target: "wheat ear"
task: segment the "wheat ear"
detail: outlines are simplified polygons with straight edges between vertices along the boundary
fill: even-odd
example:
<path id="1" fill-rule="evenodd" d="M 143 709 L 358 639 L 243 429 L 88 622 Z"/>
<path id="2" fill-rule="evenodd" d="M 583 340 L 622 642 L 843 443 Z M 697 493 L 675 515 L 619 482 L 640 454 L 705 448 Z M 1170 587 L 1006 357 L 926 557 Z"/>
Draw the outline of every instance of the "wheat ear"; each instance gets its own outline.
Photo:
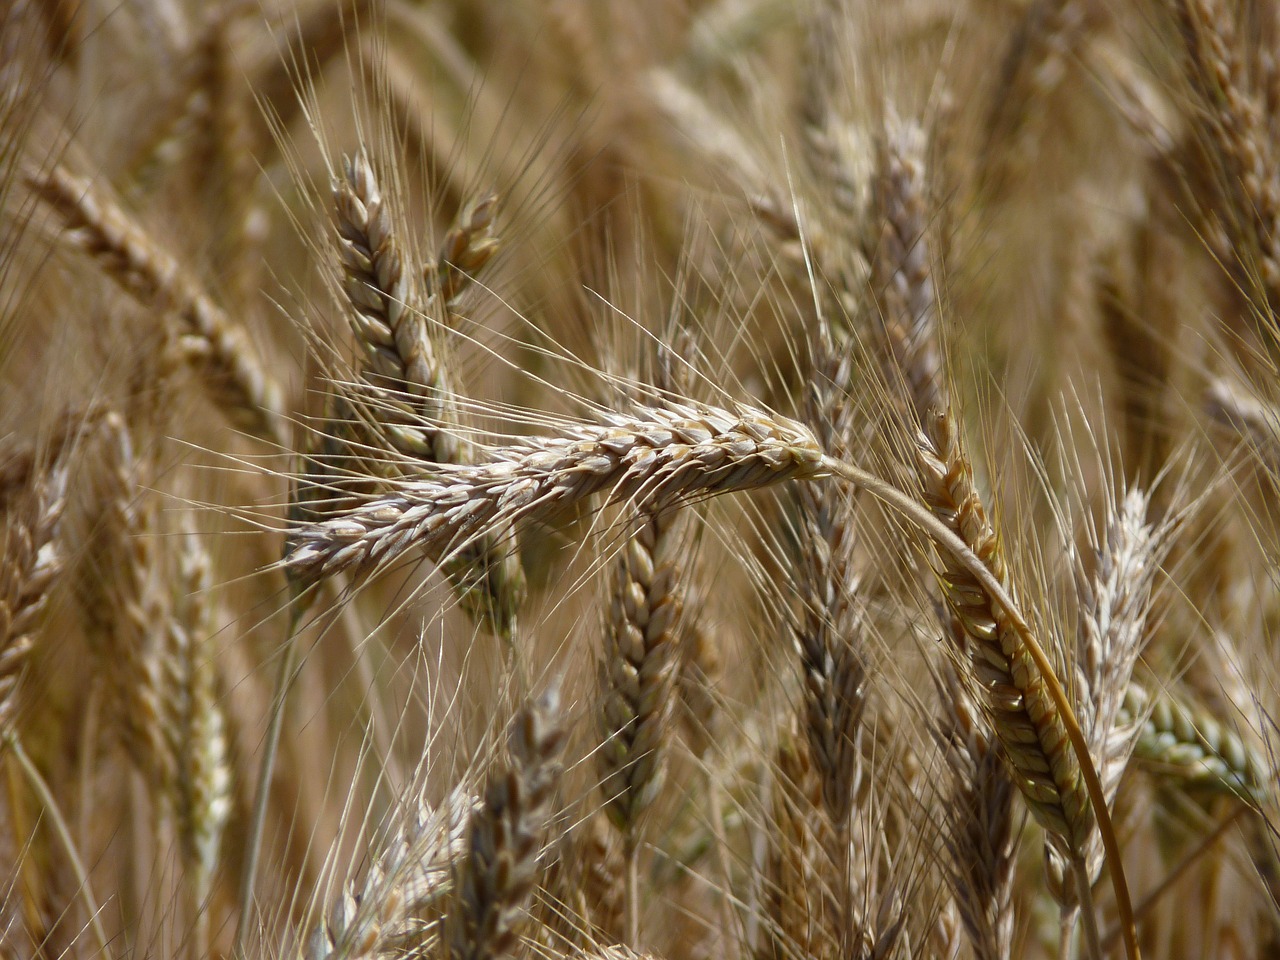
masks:
<path id="1" fill-rule="evenodd" d="M 1276 151 L 1258 100 L 1250 91 L 1240 52 L 1242 45 L 1232 14 L 1217 0 L 1172 0 L 1174 16 L 1183 41 L 1187 76 L 1198 103 L 1195 120 L 1201 140 L 1211 148 L 1221 166 L 1214 186 L 1223 193 L 1216 198 L 1223 208 L 1206 212 L 1214 216 L 1208 230 L 1214 251 L 1246 296 L 1260 291 L 1266 310 L 1261 316 L 1268 331 L 1268 348 L 1275 348 L 1278 335 L 1275 312 L 1280 306 L 1280 250 L 1277 246 L 1277 229 L 1280 224 L 1280 177 L 1276 172 Z"/>
<path id="2" fill-rule="evenodd" d="M 820 476 L 822 457 L 813 435 L 800 424 L 746 407 L 731 411 L 675 404 L 665 409 L 640 408 L 628 414 L 606 414 L 603 423 L 566 426 L 566 436 L 530 440 L 521 445 L 495 450 L 488 462 L 472 465 L 434 464 L 430 480 L 397 482 L 396 494 L 362 504 L 338 519 L 293 526 L 283 563 L 296 580 L 304 586 L 341 571 L 364 573 L 385 566 L 415 546 L 440 556 L 461 551 L 500 520 L 513 521 L 547 515 L 605 490 L 615 499 L 638 498 L 660 503 L 682 497 L 705 496 L 754 488 L 791 478 Z"/>
<path id="3" fill-rule="evenodd" d="M 4 555 L 0 572 L 0 730 L 9 729 L 15 722 L 19 706 L 19 685 L 33 646 L 38 628 L 52 590 L 63 568 L 63 552 L 57 536 L 66 500 L 68 469 L 65 464 L 55 464 L 46 472 L 32 480 L 30 494 L 19 503 L 8 505 L 8 523 L 4 541 Z"/>
<path id="4" fill-rule="evenodd" d="M 1135 486 L 1113 507 L 1103 541 L 1098 547 L 1093 577 L 1085 579 L 1078 560 L 1078 597 L 1082 611 L 1078 634 L 1079 674 L 1083 682 L 1080 717 L 1109 804 L 1113 801 L 1141 728 L 1129 714 L 1125 723 L 1119 723 L 1131 676 L 1146 637 L 1146 624 L 1155 580 L 1167 541 L 1162 530 L 1148 524 L 1149 496 Z M 1060 881 L 1067 867 L 1058 852 L 1049 849 L 1050 889 L 1064 906 L 1074 906 L 1074 893 Z M 1096 881 L 1104 859 L 1097 834 L 1092 834 L 1081 856 L 1091 884 Z"/>
<path id="5" fill-rule="evenodd" d="M 526 705 L 514 719 L 509 738 L 512 765 L 490 776 L 481 808 L 472 815 L 468 831 L 467 853 L 458 866 L 456 900 L 445 921 L 450 960 L 482 960 L 506 956 L 516 944 L 520 923 L 532 893 L 548 818 L 548 809 L 559 769 L 557 758 L 565 740 L 555 696 Z"/>
<path id="6" fill-rule="evenodd" d="M 453 433 L 427 425 L 442 422 L 443 404 L 450 392 L 421 312 L 422 298 L 391 225 L 391 214 L 368 159 L 361 153 L 344 163 L 344 176 L 336 181 L 333 190 L 344 292 L 351 308 L 350 321 L 365 359 L 365 376 L 378 394 L 378 418 L 391 443 L 401 452 L 435 462 L 453 462 L 457 451 Z M 399 398 L 408 398 L 413 405 L 395 417 L 395 407 L 405 402 Z"/>
<path id="7" fill-rule="evenodd" d="M 173 257 L 168 254 L 102 188 L 58 165 L 31 178 L 33 188 L 59 215 L 77 246 L 100 263 L 105 273 L 143 305 L 174 313 L 184 326 L 184 355 L 199 372 L 220 407 L 233 421 L 251 433 L 282 448 L 289 446 L 282 390 L 257 358 L 244 330 L 227 315 Z"/>
<path id="8" fill-rule="evenodd" d="M 159 643 L 169 621 L 170 606 L 159 581 L 154 504 L 144 493 L 148 460 L 135 452 L 133 432 L 120 414 L 112 411 L 103 418 L 103 449 L 100 488 L 104 511 L 92 545 L 93 581 L 82 602 L 92 635 L 101 643 L 99 651 L 114 701 L 123 746 L 152 789 L 165 802 L 172 796 L 175 778 L 172 753 L 166 738 L 166 712 Z"/>
<path id="9" fill-rule="evenodd" d="M 477 803 L 469 794 L 455 789 L 441 807 L 433 807 L 420 799 L 408 801 L 396 814 L 392 827 L 381 841 L 360 885 L 348 884 L 312 931 L 303 952 L 307 960 L 352 960 L 395 952 L 426 951 L 441 944 L 439 916 L 450 889 L 451 874 L 465 851 L 468 824 Z"/>
<path id="10" fill-rule="evenodd" d="M 416 277 L 408 270 L 404 254 L 392 228 L 391 213 L 367 157 L 360 153 L 345 163 L 344 176 L 333 185 L 340 258 L 353 331 L 365 357 L 364 377 L 375 397 L 370 410 L 374 433 L 384 435 L 398 453 L 435 463 L 470 461 L 472 450 L 456 440 L 458 416 L 451 389 L 431 338 L 426 318 L 431 309 Z M 461 605 L 474 618 L 509 640 L 526 587 L 511 525 L 497 522 L 494 527 L 445 562 L 444 571 L 458 593 Z M 495 202 L 484 202 L 467 214 L 468 219 L 449 233 L 441 258 L 430 273 L 433 296 L 442 301 L 446 313 L 462 290 L 469 272 L 481 269 L 496 249 L 497 240 L 489 236 Z M 394 460 L 372 466 L 366 456 L 360 468 L 394 474 L 403 467 Z M 320 465 L 331 468 L 335 459 L 332 448 Z M 331 447 L 340 446 L 341 438 L 327 435 L 324 442 Z M 356 414 L 352 403 L 345 402 L 344 409 Z"/>
<path id="11" fill-rule="evenodd" d="M 173 761 L 174 779 L 172 798 L 184 868 L 198 922 L 199 942 L 207 940 L 207 900 L 214 871 L 219 863 L 222 837 L 231 812 L 231 775 L 225 722 L 216 687 L 216 671 L 207 640 L 213 624 L 208 600 L 212 584 L 208 556 L 202 542 L 194 535 L 186 535 L 178 560 L 180 589 L 164 632 L 163 650 L 160 657 L 164 674 L 164 732 Z"/>
<path id="12" fill-rule="evenodd" d="M 1011 583 L 994 526 L 973 480 L 973 474 L 941 376 L 933 301 L 924 236 L 922 171 L 919 163 L 920 137 L 904 133 L 886 137 L 876 195 L 882 229 L 872 262 L 872 277 L 881 302 L 879 340 L 890 375 L 909 405 L 907 424 L 918 423 L 914 453 L 926 501 L 935 516 L 964 542 L 1003 586 Z M 945 632 L 959 644 L 966 672 L 976 686 L 978 704 L 988 718 L 1011 766 L 1014 778 L 1036 819 L 1070 857 L 1081 852 L 1094 826 L 1079 760 L 1073 755 L 1066 730 L 1041 673 L 1003 607 L 945 550 L 938 573 L 942 594 L 964 633 Z"/>
<path id="13" fill-rule="evenodd" d="M 1152 693 L 1137 683 L 1130 683 L 1117 714 L 1117 724 L 1137 724 L 1138 732 L 1133 749 L 1133 761 L 1153 772 L 1189 787 L 1234 795 L 1251 803 L 1263 803 L 1275 790 L 1275 772 L 1266 758 L 1237 733 L 1206 710 L 1169 692 Z"/>
<path id="14" fill-rule="evenodd" d="M 976 958 L 991 960 L 1011 955 L 1015 922 L 1013 884 L 1017 841 L 1013 808 L 1015 786 L 992 731 L 979 712 L 955 664 L 944 661 L 935 675 L 943 710 L 931 729 L 942 751 L 949 777 L 946 784 L 947 828 L 943 838 L 947 854 L 945 875 L 965 933 Z M 951 629 L 963 630 L 956 621 Z"/>

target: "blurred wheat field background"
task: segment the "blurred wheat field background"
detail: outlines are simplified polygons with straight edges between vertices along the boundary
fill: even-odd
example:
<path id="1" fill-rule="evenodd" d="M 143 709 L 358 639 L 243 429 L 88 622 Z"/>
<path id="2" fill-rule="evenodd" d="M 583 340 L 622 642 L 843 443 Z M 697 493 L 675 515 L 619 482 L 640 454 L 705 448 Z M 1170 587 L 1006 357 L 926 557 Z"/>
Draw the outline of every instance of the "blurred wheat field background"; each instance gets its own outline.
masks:
<path id="1" fill-rule="evenodd" d="M 1280 6 L 1267 0 L 901 0 L 212 0 L 13 0 L 0 6 L 0 479 L 5 525 L 0 637 L 0 954 L 6 957 L 871 958 L 1273 957 L 1280 955 L 1277 730 L 1280 542 Z"/>

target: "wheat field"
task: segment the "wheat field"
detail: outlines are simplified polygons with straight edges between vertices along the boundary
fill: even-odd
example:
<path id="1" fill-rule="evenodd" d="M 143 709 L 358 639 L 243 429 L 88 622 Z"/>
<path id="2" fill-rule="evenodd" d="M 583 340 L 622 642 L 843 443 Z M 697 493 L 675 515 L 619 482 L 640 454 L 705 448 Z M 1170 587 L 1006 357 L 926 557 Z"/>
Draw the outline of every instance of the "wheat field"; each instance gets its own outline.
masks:
<path id="1" fill-rule="evenodd" d="M 18 958 L 638 958 L 762 960 L 1261 958 L 1280 956 L 1280 510 L 1280 2 L 1254 0 L 9 0 L 0 6 L 0 499 L 0 956 Z"/>

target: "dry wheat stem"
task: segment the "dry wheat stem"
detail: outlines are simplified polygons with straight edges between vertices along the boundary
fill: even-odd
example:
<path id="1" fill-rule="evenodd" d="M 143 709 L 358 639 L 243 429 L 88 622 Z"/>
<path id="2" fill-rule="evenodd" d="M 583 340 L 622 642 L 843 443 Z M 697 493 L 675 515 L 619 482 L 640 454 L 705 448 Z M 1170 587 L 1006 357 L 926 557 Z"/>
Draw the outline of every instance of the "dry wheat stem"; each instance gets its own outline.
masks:
<path id="1" fill-rule="evenodd" d="M 616 500 L 632 498 L 662 503 L 685 497 L 705 496 L 760 487 L 791 478 L 812 478 L 824 473 L 818 443 L 803 425 L 744 406 L 732 411 L 673 404 L 666 409 L 640 408 L 628 414 L 605 414 L 602 423 L 567 427 L 567 436 L 531 439 L 522 445 L 496 450 L 488 462 L 474 465 L 432 464 L 430 480 L 397 482 L 395 494 L 360 505 L 341 518 L 291 527 L 283 566 L 304 588 L 342 570 L 362 574 L 382 568 L 413 547 L 444 557 L 459 553 L 499 521 L 509 522 L 546 515 L 605 490 Z"/>
<path id="2" fill-rule="evenodd" d="M 189 335 L 183 344 L 188 361 L 204 373 L 205 382 L 230 418 L 257 436 L 287 450 L 289 436 L 281 389 L 260 363 L 243 329 L 233 322 L 171 255 L 166 253 L 99 187 L 59 165 L 31 177 L 32 188 L 58 213 L 79 247 L 102 264 L 105 273 L 146 307 L 159 307 L 177 314 Z"/>

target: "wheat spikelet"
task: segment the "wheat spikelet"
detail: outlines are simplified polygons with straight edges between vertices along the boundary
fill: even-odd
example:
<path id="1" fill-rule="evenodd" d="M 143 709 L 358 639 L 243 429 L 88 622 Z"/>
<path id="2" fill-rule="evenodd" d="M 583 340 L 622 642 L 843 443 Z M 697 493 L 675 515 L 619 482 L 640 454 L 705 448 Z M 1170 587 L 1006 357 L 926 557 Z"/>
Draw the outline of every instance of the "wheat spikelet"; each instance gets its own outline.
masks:
<path id="1" fill-rule="evenodd" d="M 469 202 L 460 213 L 455 224 L 446 234 L 434 262 L 426 265 L 423 270 L 430 297 L 445 310 L 445 322 L 453 324 L 459 299 L 476 276 L 496 254 L 500 247 L 500 240 L 494 233 L 494 223 L 499 201 L 497 194 L 486 193 Z"/>
<path id="2" fill-rule="evenodd" d="M 188 361 L 203 373 L 204 381 L 221 408 L 236 424 L 282 448 L 289 442 L 281 388 L 265 370 L 240 326 L 234 323 L 200 286 L 101 188 L 58 165 L 32 178 L 33 189 L 59 214 L 77 246 L 101 263 L 103 269 L 118 285 L 145 306 L 159 308 L 174 313 L 184 326 L 183 348 Z"/>
<path id="3" fill-rule="evenodd" d="M 63 549 L 58 539 L 60 523 L 65 506 L 68 472 L 66 463 L 55 463 L 42 475 L 31 478 L 29 495 L 20 503 L 7 503 L 7 527 L 4 539 L 4 554 L 0 571 L 0 730 L 6 730 L 14 723 L 18 709 L 18 688 L 51 592 L 63 568 Z"/>
<path id="4" fill-rule="evenodd" d="M 456 899 L 446 920 L 449 956 L 454 960 L 476 960 L 506 956 L 516 944 L 520 923 L 533 887 L 548 817 L 548 808 L 558 772 L 557 757 L 565 741 L 555 696 L 525 706 L 514 720 L 510 734 L 511 768 L 493 773 L 485 790 L 483 805 L 472 816 L 467 836 L 467 852 L 457 868 Z"/>
<path id="5" fill-rule="evenodd" d="M 682 497 L 703 496 L 754 488 L 793 478 L 813 478 L 824 474 L 819 447 L 809 431 L 797 423 L 745 407 L 735 412 L 674 404 L 667 409 L 641 408 L 628 414 L 607 414 L 603 423 L 565 427 L 567 436 L 541 439 L 493 451 L 490 461 L 474 465 L 432 465 L 433 480 L 397 482 L 396 495 L 364 503 L 340 518 L 292 527 L 283 565 L 304 585 L 341 571 L 364 573 L 385 565 L 415 546 L 439 555 L 461 550 L 497 522 L 544 516 L 605 490 L 615 499 L 635 497 L 660 503 Z"/>

